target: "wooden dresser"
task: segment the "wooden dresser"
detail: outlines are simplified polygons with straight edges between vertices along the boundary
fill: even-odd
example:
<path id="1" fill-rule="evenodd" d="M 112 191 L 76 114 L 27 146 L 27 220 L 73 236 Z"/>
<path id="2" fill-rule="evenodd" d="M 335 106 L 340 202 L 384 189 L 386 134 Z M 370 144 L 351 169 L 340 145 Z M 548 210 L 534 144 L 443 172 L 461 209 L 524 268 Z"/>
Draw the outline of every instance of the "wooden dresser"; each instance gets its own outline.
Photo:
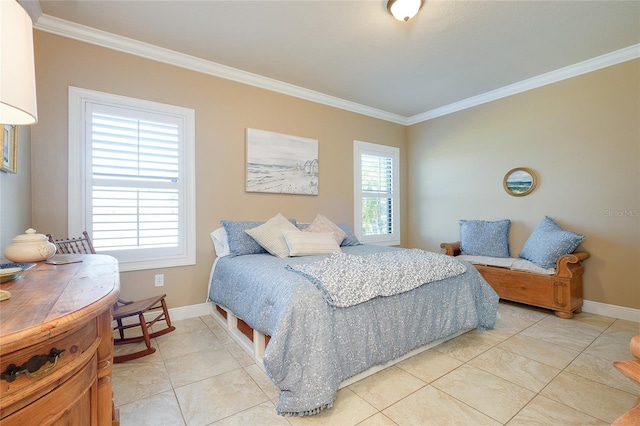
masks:
<path id="1" fill-rule="evenodd" d="M 16 280 L 0 284 L 0 289 L 11 291 L 11 298 L 0 303 L 0 422 L 1 426 L 52 425 L 118 425 L 118 412 L 113 408 L 111 379 L 113 352 L 113 338 L 111 324 L 111 307 L 119 295 L 119 278 L 118 263 L 113 257 L 102 255 L 74 255 L 79 262 L 60 265 L 51 265 L 40 262 Z"/>

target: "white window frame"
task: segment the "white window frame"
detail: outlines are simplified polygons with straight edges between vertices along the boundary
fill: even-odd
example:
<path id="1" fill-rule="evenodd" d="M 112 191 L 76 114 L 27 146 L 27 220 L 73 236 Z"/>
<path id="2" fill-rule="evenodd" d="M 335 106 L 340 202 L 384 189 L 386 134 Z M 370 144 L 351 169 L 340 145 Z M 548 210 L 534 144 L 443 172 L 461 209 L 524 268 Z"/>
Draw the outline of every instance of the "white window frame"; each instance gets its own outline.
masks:
<path id="1" fill-rule="evenodd" d="M 195 111 L 191 109 L 69 86 L 69 150 L 68 197 L 68 231 L 70 236 L 81 235 L 84 230 L 91 231 L 91 207 L 87 189 L 90 179 L 87 175 L 90 162 L 87 152 L 87 125 L 89 121 L 86 115 L 88 103 L 133 109 L 156 114 L 164 114 L 177 118 L 182 121 L 184 131 L 179 162 L 181 176 L 180 185 L 182 216 L 180 249 L 177 254 L 160 256 L 153 255 L 153 250 L 136 250 L 138 260 L 133 258 L 124 251 L 102 251 L 98 253 L 112 255 L 118 259 L 120 272 L 191 265 L 195 264 L 196 259 L 195 168 Z"/>
<path id="2" fill-rule="evenodd" d="M 391 246 L 392 245 L 400 245 L 400 191 L 399 178 L 400 174 L 399 169 L 399 148 L 390 146 L 354 140 L 354 232 L 361 242 L 366 243 Z M 391 196 L 393 212 L 392 221 L 393 232 L 388 234 L 376 235 L 363 235 L 362 230 L 362 201 L 363 197 L 371 195 L 363 193 L 362 189 L 361 160 L 362 155 L 380 156 L 392 158 L 392 171 L 393 187 Z"/>

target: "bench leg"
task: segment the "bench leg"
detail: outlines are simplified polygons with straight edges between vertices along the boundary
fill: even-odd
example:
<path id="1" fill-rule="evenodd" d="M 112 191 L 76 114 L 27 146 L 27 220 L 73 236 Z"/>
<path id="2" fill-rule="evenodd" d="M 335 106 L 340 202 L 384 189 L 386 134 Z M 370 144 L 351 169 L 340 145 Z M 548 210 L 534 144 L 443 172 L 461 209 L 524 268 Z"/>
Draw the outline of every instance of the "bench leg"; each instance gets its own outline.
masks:
<path id="1" fill-rule="evenodd" d="M 560 318 L 566 319 L 570 319 L 573 318 L 573 312 L 555 311 L 554 310 L 555 315 Z"/>

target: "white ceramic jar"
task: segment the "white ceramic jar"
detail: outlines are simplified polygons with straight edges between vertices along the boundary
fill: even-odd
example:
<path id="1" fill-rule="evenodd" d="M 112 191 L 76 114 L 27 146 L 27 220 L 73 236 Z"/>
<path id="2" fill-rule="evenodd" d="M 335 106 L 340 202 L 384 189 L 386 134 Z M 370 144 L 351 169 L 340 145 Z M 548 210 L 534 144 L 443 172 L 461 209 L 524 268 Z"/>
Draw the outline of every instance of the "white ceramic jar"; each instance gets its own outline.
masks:
<path id="1" fill-rule="evenodd" d="M 25 234 L 19 235 L 14 238 L 12 244 L 5 248 L 4 255 L 7 259 L 13 262 L 36 262 L 46 260 L 56 253 L 56 247 L 54 243 L 49 242 L 45 234 L 38 234 L 33 228 L 25 230 Z"/>

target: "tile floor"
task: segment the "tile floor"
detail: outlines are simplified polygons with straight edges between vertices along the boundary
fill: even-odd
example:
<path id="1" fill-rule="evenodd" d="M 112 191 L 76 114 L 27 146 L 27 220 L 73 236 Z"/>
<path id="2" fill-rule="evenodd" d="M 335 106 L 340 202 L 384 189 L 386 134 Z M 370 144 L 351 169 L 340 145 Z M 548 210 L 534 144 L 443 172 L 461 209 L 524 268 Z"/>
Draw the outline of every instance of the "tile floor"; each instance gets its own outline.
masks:
<path id="1" fill-rule="evenodd" d="M 311 417 L 283 417 L 275 414 L 278 391 L 265 374 L 212 317 L 203 317 L 174 322 L 178 330 L 153 340 L 158 350 L 154 355 L 114 366 L 112 379 L 115 403 L 123 426 L 160 425 L 424 425 L 606 425 L 631 408 L 640 394 L 640 388 L 612 367 L 612 361 L 630 359 L 629 341 L 639 330 L 638 323 L 586 313 L 577 314 L 572 320 L 558 319 L 547 311 L 501 301 L 496 329 L 488 331 L 471 331 L 340 390 L 333 408 Z M 131 350 L 133 345 L 115 347 L 118 353 Z"/>

